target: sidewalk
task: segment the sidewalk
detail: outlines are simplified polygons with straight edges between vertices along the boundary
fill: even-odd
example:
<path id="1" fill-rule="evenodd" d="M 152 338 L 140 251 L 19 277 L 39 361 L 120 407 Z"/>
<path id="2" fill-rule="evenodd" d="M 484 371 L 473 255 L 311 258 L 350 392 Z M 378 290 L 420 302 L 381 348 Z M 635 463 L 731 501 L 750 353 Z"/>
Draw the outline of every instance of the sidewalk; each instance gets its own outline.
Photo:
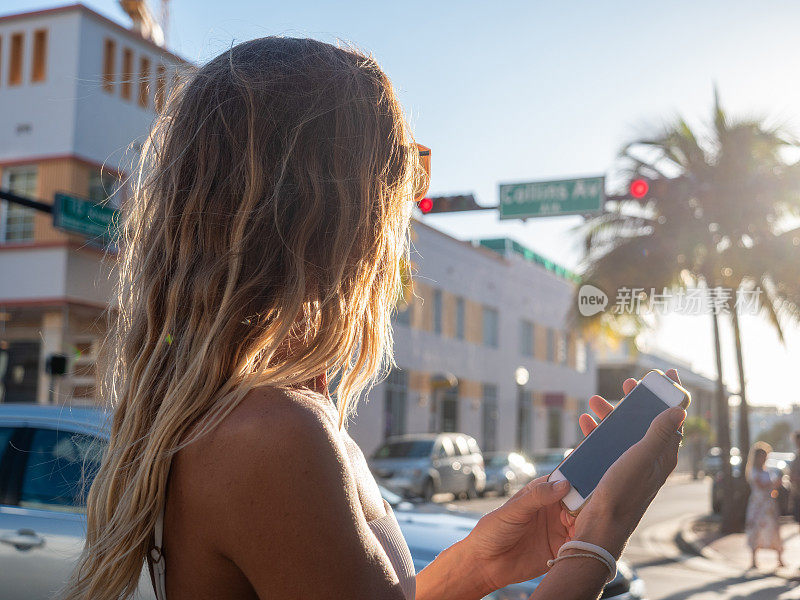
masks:
<path id="1" fill-rule="evenodd" d="M 719 522 L 718 517 L 709 516 L 686 523 L 675 539 L 679 546 L 683 550 L 726 565 L 732 568 L 747 571 L 751 564 L 751 554 L 744 532 L 722 536 L 717 533 Z M 792 520 L 782 518 L 781 533 L 784 549 L 783 557 L 786 566 L 778 569 L 776 553 L 768 550 L 759 550 L 757 555 L 758 570 L 753 572 L 773 573 L 777 576 L 795 580 L 800 579 L 800 527 Z"/>

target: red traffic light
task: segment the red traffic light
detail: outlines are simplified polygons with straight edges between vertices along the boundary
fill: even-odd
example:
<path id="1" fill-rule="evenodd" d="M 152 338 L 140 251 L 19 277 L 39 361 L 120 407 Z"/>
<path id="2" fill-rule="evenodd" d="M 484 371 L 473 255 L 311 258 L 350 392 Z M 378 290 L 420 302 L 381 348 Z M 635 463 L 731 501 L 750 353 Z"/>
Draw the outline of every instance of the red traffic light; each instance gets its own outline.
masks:
<path id="1" fill-rule="evenodd" d="M 649 190 L 649 183 L 644 179 L 636 179 L 631 182 L 629 190 L 632 197 L 637 199 L 641 199 L 645 197 Z"/>
<path id="2" fill-rule="evenodd" d="M 429 213 L 433 207 L 433 202 L 430 198 L 426 197 L 419 201 L 419 207 L 422 213 L 425 214 Z"/>

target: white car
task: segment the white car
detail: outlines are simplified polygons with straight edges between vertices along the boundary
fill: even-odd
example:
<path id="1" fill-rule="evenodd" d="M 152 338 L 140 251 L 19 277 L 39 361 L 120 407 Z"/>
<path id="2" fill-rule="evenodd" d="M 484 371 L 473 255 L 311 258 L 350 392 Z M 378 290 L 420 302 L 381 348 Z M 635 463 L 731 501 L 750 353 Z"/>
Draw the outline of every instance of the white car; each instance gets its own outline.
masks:
<path id="1" fill-rule="evenodd" d="M 66 581 L 83 547 L 86 531 L 84 500 L 107 443 L 106 414 L 99 409 L 15 404 L 0 404 L 0 597 L 4 600 L 49 600 Z M 155 599 L 148 572 L 143 571 L 138 598 Z"/>

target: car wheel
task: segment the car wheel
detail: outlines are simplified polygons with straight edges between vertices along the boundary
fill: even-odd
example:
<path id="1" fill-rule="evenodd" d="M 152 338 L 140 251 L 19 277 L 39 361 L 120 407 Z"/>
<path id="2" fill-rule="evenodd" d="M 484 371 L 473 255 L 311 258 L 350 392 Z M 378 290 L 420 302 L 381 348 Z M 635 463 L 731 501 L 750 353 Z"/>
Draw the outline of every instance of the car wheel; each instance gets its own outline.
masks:
<path id="1" fill-rule="evenodd" d="M 471 477 L 468 482 L 468 484 L 466 492 L 466 496 L 469 500 L 477 498 L 478 496 L 476 481 L 474 477 Z"/>
<path id="2" fill-rule="evenodd" d="M 435 484 L 431 478 L 427 478 L 423 483 L 422 492 L 422 496 L 425 501 L 430 502 L 436 492 L 435 488 Z"/>

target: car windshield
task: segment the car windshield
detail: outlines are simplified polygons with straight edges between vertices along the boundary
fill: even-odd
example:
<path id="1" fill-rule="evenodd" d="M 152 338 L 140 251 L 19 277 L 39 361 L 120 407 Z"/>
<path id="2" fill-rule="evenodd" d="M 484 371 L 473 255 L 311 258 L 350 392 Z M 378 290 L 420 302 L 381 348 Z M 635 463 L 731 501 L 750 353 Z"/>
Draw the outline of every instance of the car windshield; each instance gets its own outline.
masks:
<path id="1" fill-rule="evenodd" d="M 488 457 L 487 464 L 491 466 L 502 466 L 508 464 L 508 456 L 505 454 L 501 454 L 499 455 L 495 455 Z"/>
<path id="2" fill-rule="evenodd" d="M 388 443 L 381 447 L 375 454 L 375 458 L 420 458 L 430 456 L 434 442 L 433 440 L 408 440 Z"/>
<path id="3" fill-rule="evenodd" d="M 403 500 L 402 497 L 389 489 L 386 486 L 380 485 L 379 488 L 381 495 L 390 505 L 394 507 L 398 505 Z"/>
<path id="4" fill-rule="evenodd" d="M 563 452 L 553 452 L 549 453 L 539 454 L 534 455 L 534 462 L 560 462 L 563 460 L 564 456 Z"/>

